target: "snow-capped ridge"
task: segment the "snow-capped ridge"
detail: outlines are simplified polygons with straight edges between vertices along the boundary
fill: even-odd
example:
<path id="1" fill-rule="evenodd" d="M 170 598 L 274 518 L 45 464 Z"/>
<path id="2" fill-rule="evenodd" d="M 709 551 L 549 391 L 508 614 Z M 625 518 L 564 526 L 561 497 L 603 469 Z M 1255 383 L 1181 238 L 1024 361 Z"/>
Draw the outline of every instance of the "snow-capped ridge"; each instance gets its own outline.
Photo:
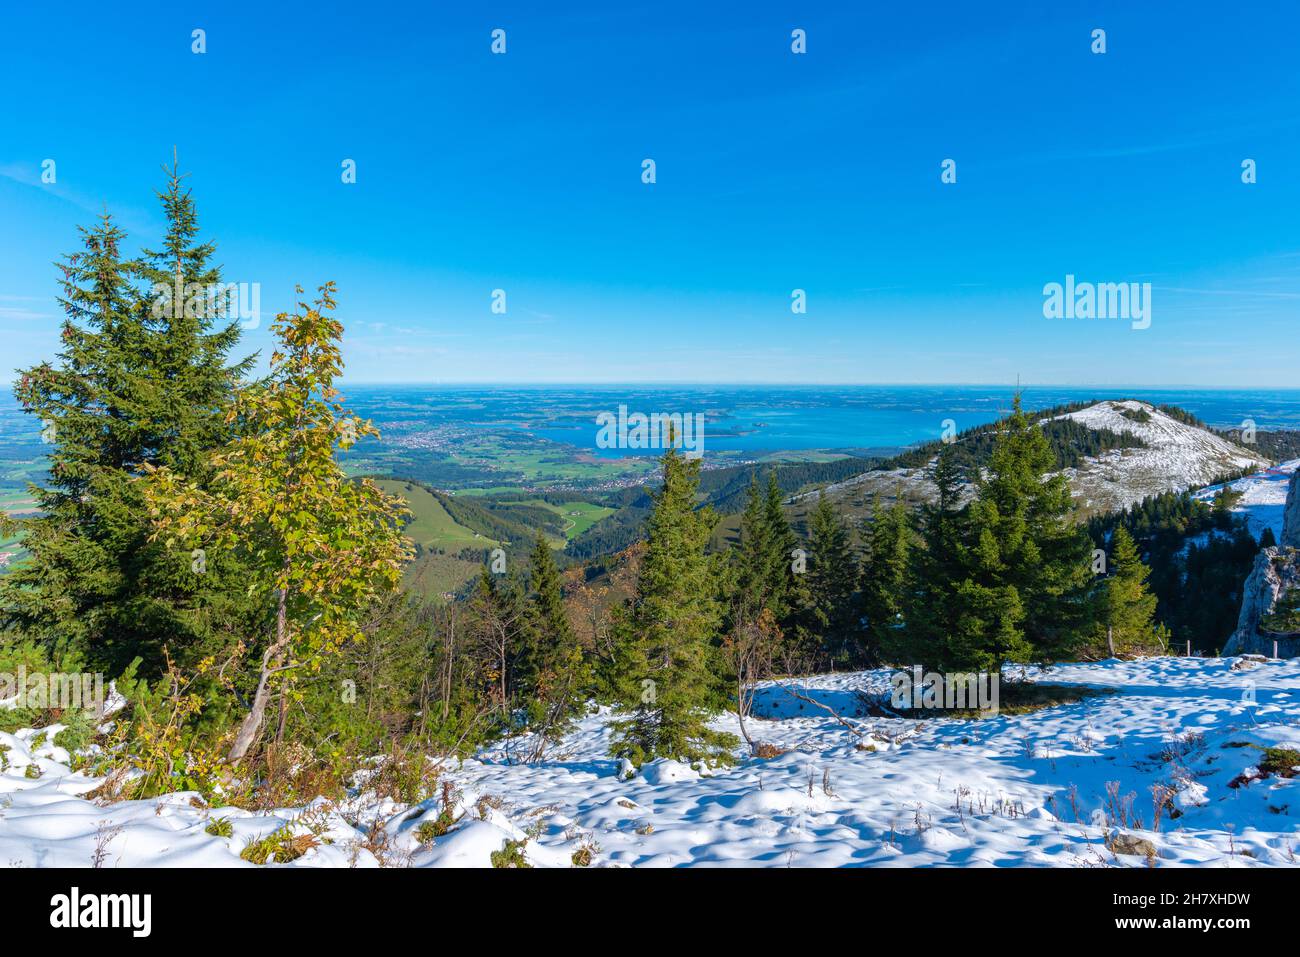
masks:
<path id="1" fill-rule="evenodd" d="M 1087 460 L 1083 466 L 1065 470 L 1076 498 L 1093 512 L 1128 507 L 1153 494 L 1182 491 L 1204 485 L 1230 474 L 1267 466 L 1269 462 L 1258 454 L 1237 445 L 1207 429 L 1178 420 L 1146 402 L 1135 400 L 1106 400 L 1055 418 L 1072 420 L 1093 429 L 1129 434 L 1141 440 L 1146 447 L 1118 449 Z"/>

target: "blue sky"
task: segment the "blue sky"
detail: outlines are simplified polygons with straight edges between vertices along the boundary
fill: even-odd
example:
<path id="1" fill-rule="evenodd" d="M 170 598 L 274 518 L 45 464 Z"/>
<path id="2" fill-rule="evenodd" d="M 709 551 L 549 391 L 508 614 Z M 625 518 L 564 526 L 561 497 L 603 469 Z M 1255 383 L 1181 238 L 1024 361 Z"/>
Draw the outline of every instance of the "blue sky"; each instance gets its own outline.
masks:
<path id="1" fill-rule="evenodd" d="M 7 371 L 54 355 L 58 328 L 54 260 L 75 246 L 75 229 L 107 205 L 135 240 L 153 242 L 162 224 L 152 193 L 176 145 L 229 281 L 261 283 L 264 314 L 289 307 L 293 285 L 338 281 L 349 381 L 1013 382 L 1108 385 L 1300 385 L 1300 71 L 1295 68 L 1300 9 L 1295 3 L 667 3 L 619 5 L 557 1 L 539 4 L 394 5 L 291 3 L 9 5 L 0 39 L 0 326 Z M 1123 320 L 1044 319 L 1042 287 L 1069 274 L 1088 281 L 1152 283 L 1152 327 L 1135 331 Z M 791 54 L 791 29 L 807 30 L 807 54 Z M 807 290 L 807 314 L 790 313 L 792 289 Z M 506 29 L 507 54 L 490 53 L 492 29 Z M 494 288 L 507 291 L 507 315 L 489 311 Z M 192 29 L 207 30 L 207 53 L 191 54 Z M 57 184 L 39 182 L 44 158 L 57 161 Z M 1258 183 L 1240 182 L 1244 158 L 1257 160 Z M 1107 53 L 1090 52 L 1092 29 L 1106 29 Z M 956 160 L 957 184 L 940 183 L 940 163 Z M 656 160 L 657 183 L 641 183 L 642 159 Z M 357 161 L 357 183 L 340 182 L 343 159 Z M 266 349 L 265 319 L 244 346 Z"/>

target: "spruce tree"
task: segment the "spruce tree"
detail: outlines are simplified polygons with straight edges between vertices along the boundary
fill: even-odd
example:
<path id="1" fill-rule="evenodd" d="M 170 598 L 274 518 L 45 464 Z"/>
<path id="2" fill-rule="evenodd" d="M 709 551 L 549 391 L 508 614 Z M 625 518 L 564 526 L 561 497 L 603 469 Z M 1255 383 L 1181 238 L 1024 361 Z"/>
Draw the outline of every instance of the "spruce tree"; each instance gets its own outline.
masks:
<path id="1" fill-rule="evenodd" d="M 544 736 L 553 736 L 566 730 L 583 709 L 585 694 L 591 683 L 590 671 L 564 605 L 559 571 L 550 546 L 540 534 L 530 556 L 529 593 L 524 626 L 524 646 L 518 668 L 517 691 L 522 696 L 531 726 Z"/>
<path id="2" fill-rule="evenodd" d="M 145 250 L 133 268 L 149 287 L 148 321 L 154 333 L 151 384 L 156 386 L 146 394 L 158 431 L 169 438 L 158 451 L 156 463 L 196 477 L 204 466 L 205 453 L 231 438 L 226 416 L 233 388 L 252 367 L 253 357 L 228 365 L 228 357 L 241 335 L 238 317 L 227 314 L 227 298 L 213 294 L 223 286 L 220 268 L 212 262 L 216 243 L 198 241 L 199 227 L 195 202 L 175 159 L 170 169 L 164 167 L 167 187 L 157 193 L 167 223 L 163 241 L 158 250 Z"/>
<path id="3" fill-rule="evenodd" d="M 857 591 L 858 565 L 853 549 L 850 530 L 847 524 L 824 495 L 820 495 L 809 519 L 808 566 L 808 585 L 811 626 L 821 634 L 823 646 L 832 659 L 849 663 L 861 657 L 857 646 L 858 618 L 855 597 Z"/>
<path id="4" fill-rule="evenodd" d="M 1260 628 L 1264 631 L 1290 635 L 1300 633 L 1300 588 L 1293 586 L 1280 593 L 1271 611 L 1260 621 Z"/>
<path id="5" fill-rule="evenodd" d="M 469 598 L 467 629 L 477 658 L 481 661 L 485 695 L 494 704 L 498 721 L 505 727 L 513 726 L 512 716 L 518 694 L 521 665 L 525 657 L 524 617 L 525 613 L 514 579 L 493 574 L 490 566 L 485 564 Z"/>
<path id="6" fill-rule="evenodd" d="M 918 515 L 918 546 L 911 551 L 905 602 L 905 629 L 895 633 L 885 650 L 887 659 L 899 664 L 937 665 L 946 642 L 957 626 L 962 607 L 957 596 L 957 587 L 964 578 L 969 519 L 969 512 L 963 502 L 964 481 L 957 463 L 954 445 L 945 444 L 941 448 L 928 474 L 938 493 L 936 501 L 921 505 Z"/>
<path id="7" fill-rule="evenodd" d="M 42 515 L 25 523 L 31 559 L 0 583 L 0 603 L 10 621 L 28 634 L 51 645 L 66 643 L 86 652 L 91 662 L 114 675 L 139 656 L 144 677 L 160 672 L 164 644 L 182 666 L 233 643 L 259 616 L 245 596 L 248 575 L 237 559 L 167 549 L 150 540 L 138 479 L 144 468 L 164 466 L 193 481 L 204 482 L 203 454 L 231 438 L 236 426 L 227 416 L 234 384 L 248 369 L 250 360 L 228 366 L 227 356 L 240 334 L 236 323 L 212 334 L 206 299 L 199 298 L 179 321 L 157 316 L 157 301 L 141 287 L 161 277 L 160 253 L 127 262 L 123 248 L 125 237 L 106 214 L 95 230 L 82 230 L 84 248 L 61 265 L 65 320 L 58 366 L 45 363 L 22 373 L 15 391 L 24 407 L 51 426 L 46 433 L 52 440 L 48 486 L 34 489 Z M 219 272 L 207 263 L 213 246 L 194 242 L 197 226 L 193 202 L 174 167 L 162 199 L 167 228 L 164 246 L 173 262 L 169 275 L 190 284 L 220 282 Z"/>
<path id="8" fill-rule="evenodd" d="M 737 560 L 737 583 L 746 595 L 749 605 L 769 609 L 780 624 L 789 625 L 808 602 L 807 585 L 794 573 L 795 554 L 799 541 L 785 514 L 782 495 L 774 471 L 769 474 L 765 490 L 761 490 L 755 476 L 751 478 L 741 519 L 740 544 Z"/>
<path id="9" fill-rule="evenodd" d="M 699 460 L 681 458 L 671 446 L 662 458 L 663 486 L 654 496 L 654 506 L 647 525 L 647 543 L 635 595 L 621 624 L 614 682 L 622 718 L 616 722 L 612 753 L 638 764 L 663 756 L 685 761 L 728 761 L 734 737 L 713 731 L 706 723 L 722 692 L 717 656 L 722 618 L 715 569 L 705 551 L 716 520 L 710 509 L 696 510 L 695 499 L 699 478 Z"/>
<path id="10" fill-rule="evenodd" d="M 1148 651 L 1167 646 L 1169 637 L 1166 629 L 1155 620 L 1157 597 L 1146 587 L 1150 570 L 1142 561 L 1135 542 L 1125 527 L 1121 524 L 1114 533 L 1110 563 L 1110 574 L 1104 581 L 1098 625 L 1100 638 L 1112 655 Z"/>
<path id="11" fill-rule="evenodd" d="M 902 647 L 905 625 L 909 562 L 911 550 L 911 531 L 907 507 L 900 499 L 887 509 L 882 508 L 880 498 L 876 495 L 866 536 L 866 555 L 863 565 L 862 588 L 862 604 L 867 631 L 866 656 L 873 661 L 886 657 L 896 657 Z"/>
<path id="12" fill-rule="evenodd" d="M 1072 502 L 1068 481 L 1062 473 L 1048 474 L 1055 466 L 1055 457 L 1041 428 L 1023 411 L 1019 394 L 1015 395 L 1012 412 L 1002 423 L 984 476 L 977 484 L 977 541 L 982 551 L 979 581 L 995 589 L 1014 589 L 1024 616 L 1020 628 L 1034 658 L 1041 661 L 1058 660 L 1074 651 L 1088 638 L 1092 625 L 1090 542 L 1083 527 L 1072 520 Z"/>
<path id="13" fill-rule="evenodd" d="M 800 660 L 809 665 L 814 662 L 821 651 L 813 629 L 809 605 L 811 600 L 806 570 L 806 557 L 799 562 L 799 540 L 786 516 L 783 499 L 774 469 L 769 474 L 763 510 L 769 553 L 770 596 L 767 606 L 782 637 L 782 656 L 790 665 Z"/>
<path id="14" fill-rule="evenodd" d="M 954 578 L 953 572 L 960 567 L 960 555 L 965 542 L 965 528 L 963 520 L 963 490 L 965 483 L 956 459 L 955 446 L 946 443 L 941 449 L 929 474 L 938 494 L 935 502 L 923 505 L 920 510 L 920 527 L 930 558 L 939 574 L 947 578 Z"/>
<path id="15" fill-rule="evenodd" d="M 741 520 L 739 547 L 733 551 L 733 566 L 723 588 L 728 597 L 730 618 L 726 629 L 729 633 L 766 613 L 768 623 L 780 642 L 783 655 L 789 662 L 803 656 L 807 627 L 791 604 L 792 597 L 802 597 L 797 578 L 792 569 L 795 560 L 791 554 L 797 541 L 784 515 L 778 490 L 774 500 L 771 481 L 764 492 L 752 475 Z M 807 602 L 800 602 L 800 611 Z"/>
<path id="16" fill-rule="evenodd" d="M 43 439 L 50 443 L 46 484 L 30 486 L 40 514 L 20 523 L 31 558 L 0 579 L 0 604 L 9 622 L 53 651 L 97 652 L 97 645 L 122 626 L 115 601 L 124 588 L 121 560 L 134 539 L 130 491 L 135 465 L 147 455 L 152 442 L 135 404 L 150 351 L 134 283 L 133 267 L 124 259 L 125 234 L 106 212 L 94 228 L 81 228 L 82 250 L 68 255 L 60 266 L 64 319 L 58 365 L 44 363 L 21 372 L 14 391 L 24 411 L 39 418 Z"/>
<path id="17" fill-rule="evenodd" d="M 925 548 L 912 573 L 914 610 L 908 626 L 908 650 L 945 671 L 998 671 L 1004 662 L 1052 661 L 1078 649 L 1093 633 L 1095 612 L 1090 565 L 1091 543 L 1082 527 L 1072 522 L 1069 486 L 1063 474 L 1049 474 L 1056 461 L 1042 429 L 1025 414 L 1017 394 L 1011 414 L 1000 423 L 986 470 L 975 480 L 976 498 L 962 510 L 955 507 L 961 489 L 952 452 L 942 450 L 934 474 L 941 501 L 923 512 L 921 527 Z"/>
<path id="18" fill-rule="evenodd" d="M 773 577 L 772 558 L 774 550 L 771 541 L 764 500 L 755 477 L 751 476 L 741 520 L 738 546 L 735 553 L 735 584 L 746 606 L 756 609 L 768 607 L 772 599 Z"/>

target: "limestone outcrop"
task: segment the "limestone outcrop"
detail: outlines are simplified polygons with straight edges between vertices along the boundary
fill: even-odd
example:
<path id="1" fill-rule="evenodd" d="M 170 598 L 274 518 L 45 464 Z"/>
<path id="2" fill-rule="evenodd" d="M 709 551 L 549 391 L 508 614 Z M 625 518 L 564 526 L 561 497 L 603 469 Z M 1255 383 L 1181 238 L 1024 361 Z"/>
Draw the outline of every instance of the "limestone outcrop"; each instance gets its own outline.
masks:
<path id="1" fill-rule="evenodd" d="M 1278 655 L 1285 658 L 1300 656 L 1300 633 L 1276 633 L 1262 628 L 1261 623 L 1273 610 L 1282 595 L 1300 587 L 1300 473 L 1298 469 L 1290 481 L 1285 508 L 1282 532 L 1279 546 L 1261 549 L 1243 588 L 1242 603 L 1237 626 L 1224 648 L 1226 656 L 1249 654 L 1273 655 L 1275 641 Z"/>
<path id="2" fill-rule="evenodd" d="M 1281 546 L 1300 549 L 1300 468 L 1293 474 L 1289 487 L 1284 512 L 1282 535 L 1280 542 Z"/>

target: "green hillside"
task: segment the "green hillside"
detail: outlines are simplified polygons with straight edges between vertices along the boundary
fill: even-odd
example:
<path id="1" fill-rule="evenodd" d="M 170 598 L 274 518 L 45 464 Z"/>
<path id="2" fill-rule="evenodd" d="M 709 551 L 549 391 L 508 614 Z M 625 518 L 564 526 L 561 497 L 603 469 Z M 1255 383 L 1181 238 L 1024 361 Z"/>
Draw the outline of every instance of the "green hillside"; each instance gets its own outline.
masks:
<path id="1" fill-rule="evenodd" d="M 377 480 L 377 484 L 390 494 L 399 495 L 408 502 L 412 512 L 412 517 L 404 533 L 424 549 L 440 549 L 451 552 L 456 552 L 464 548 L 489 548 L 499 543 L 456 521 L 433 492 L 418 484 L 396 480 Z"/>

